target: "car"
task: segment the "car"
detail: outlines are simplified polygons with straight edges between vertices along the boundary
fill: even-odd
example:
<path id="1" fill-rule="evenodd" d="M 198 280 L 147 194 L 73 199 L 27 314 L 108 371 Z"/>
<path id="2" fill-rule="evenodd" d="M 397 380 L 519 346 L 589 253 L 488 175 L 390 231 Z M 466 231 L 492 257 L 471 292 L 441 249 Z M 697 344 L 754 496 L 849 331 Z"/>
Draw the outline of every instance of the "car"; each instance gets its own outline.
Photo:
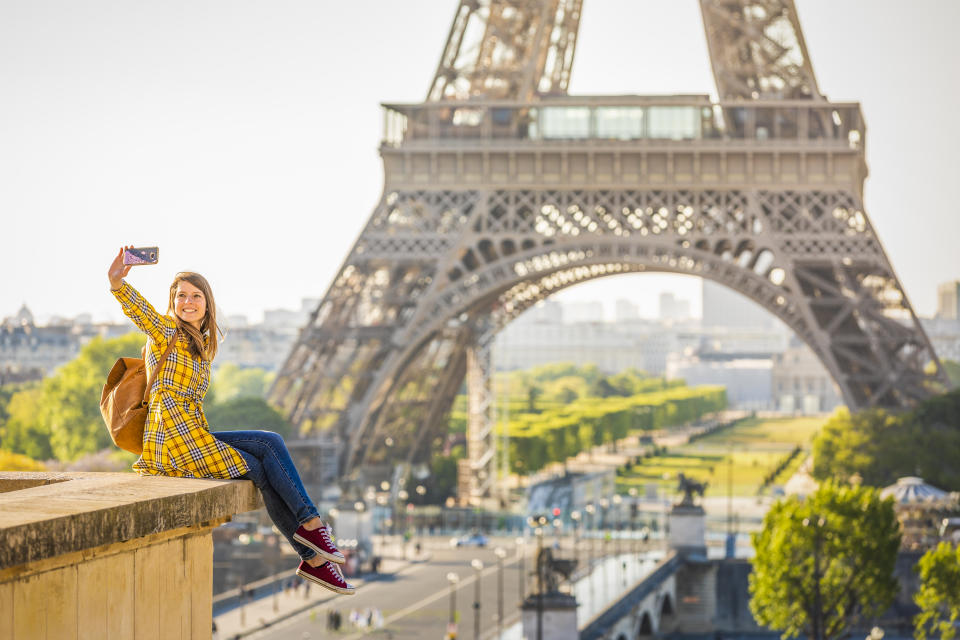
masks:
<path id="1" fill-rule="evenodd" d="M 484 535 L 480 533 L 474 533 L 458 538 L 454 538 L 451 542 L 452 546 L 461 547 L 471 546 L 482 547 L 486 547 L 488 543 L 488 538 Z"/>

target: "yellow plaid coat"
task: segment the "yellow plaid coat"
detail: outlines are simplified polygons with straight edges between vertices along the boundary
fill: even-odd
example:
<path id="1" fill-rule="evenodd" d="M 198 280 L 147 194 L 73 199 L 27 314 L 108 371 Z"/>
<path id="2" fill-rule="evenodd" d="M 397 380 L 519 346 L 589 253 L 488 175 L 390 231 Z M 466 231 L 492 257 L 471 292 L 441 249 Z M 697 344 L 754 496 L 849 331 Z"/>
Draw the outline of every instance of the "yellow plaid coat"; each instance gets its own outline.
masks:
<path id="1" fill-rule="evenodd" d="M 201 478 L 238 478 L 247 472 L 248 466 L 238 451 L 211 435 L 203 410 L 202 402 L 210 381 L 210 361 L 195 358 L 190 352 L 186 337 L 179 333 L 177 343 L 171 351 L 151 389 L 148 418 L 145 426 L 142 455 L 132 467 L 140 475 L 160 475 Z M 125 280 L 120 288 L 111 292 L 122 305 L 123 311 L 149 338 L 146 358 L 148 373 L 154 369 L 176 330 L 176 322 L 172 317 L 160 314 Z"/>

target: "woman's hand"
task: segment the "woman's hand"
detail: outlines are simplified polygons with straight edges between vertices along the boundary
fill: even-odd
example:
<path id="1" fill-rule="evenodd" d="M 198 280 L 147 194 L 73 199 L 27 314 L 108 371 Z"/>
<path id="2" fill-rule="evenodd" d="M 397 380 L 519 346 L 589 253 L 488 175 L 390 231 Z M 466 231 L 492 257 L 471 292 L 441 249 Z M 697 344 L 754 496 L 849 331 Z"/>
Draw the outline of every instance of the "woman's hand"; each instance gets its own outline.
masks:
<path id="1" fill-rule="evenodd" d="M 123 254 L 125 249 L 132 248 L 132 244 L 126 247 L 121 247 L 118 253 L 114 259 L 108 270 L 108 276 L 110 283 L 111 290 L 119 289 L 122 285 L 123 278 L 130 272 L 131 265 L 123 265 Z"/>

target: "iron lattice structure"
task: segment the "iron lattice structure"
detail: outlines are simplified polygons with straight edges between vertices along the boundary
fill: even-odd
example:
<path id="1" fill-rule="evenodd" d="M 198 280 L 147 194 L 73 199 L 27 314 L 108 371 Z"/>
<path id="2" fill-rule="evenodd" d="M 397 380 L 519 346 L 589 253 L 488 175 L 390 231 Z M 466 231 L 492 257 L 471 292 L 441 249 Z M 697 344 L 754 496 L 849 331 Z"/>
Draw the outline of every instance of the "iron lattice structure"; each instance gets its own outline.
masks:
<path id="1" fill-rule="evenodd" d="M 381 148 L 385 177 L 384 194 L 324 298 L 300 334 L 271 391 L 271 398 L 303 432 L 327 432 L 343 442 L 342 475 L 362 484 L 390 476 L 397 464 L 424 462 L 445 432 L 452 402 L 466 376 L 469 390 L 467 483 L 460 488 L 476 499 L 491 495 L 496 462 L 489 346 L 496 332 L 531 305 L 564 288 L 591 279 L 629 272 L 672 272 L 706 277 L 748 296 L 784 322 L 810 346 L 834 378 L 849 408 L 910 406 L 947 380 L 863 208 L 865 126 L 858 103 L 831 103 L 819 93 L 792 0 L 700 0 L 720 102 L 701 96 L 566 96 L 581 8 L 580 0 L 461 0 L 426 103 L 385 105 L 386 130 Z"/>

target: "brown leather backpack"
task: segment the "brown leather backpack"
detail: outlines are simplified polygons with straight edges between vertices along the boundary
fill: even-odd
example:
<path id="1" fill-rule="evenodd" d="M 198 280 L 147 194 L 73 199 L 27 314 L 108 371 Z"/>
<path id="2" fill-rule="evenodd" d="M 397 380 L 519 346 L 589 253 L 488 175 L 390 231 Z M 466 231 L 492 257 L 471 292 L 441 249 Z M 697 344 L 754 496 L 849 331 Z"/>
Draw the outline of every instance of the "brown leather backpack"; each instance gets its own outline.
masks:
<path id="1" fill-rule="evenodd" d="M 111 438 L 118 447 L 138 455 L 142 454 L 142 442 L 148 411 L 149 393 L 155 379 L 176 342 L 178 335 L 175 331 L 158 363 L 148 379 L 146 375 L 145 353 L 143 359 L 119 357 L 109 373 L 101 394 L 100 409 Z"/>

